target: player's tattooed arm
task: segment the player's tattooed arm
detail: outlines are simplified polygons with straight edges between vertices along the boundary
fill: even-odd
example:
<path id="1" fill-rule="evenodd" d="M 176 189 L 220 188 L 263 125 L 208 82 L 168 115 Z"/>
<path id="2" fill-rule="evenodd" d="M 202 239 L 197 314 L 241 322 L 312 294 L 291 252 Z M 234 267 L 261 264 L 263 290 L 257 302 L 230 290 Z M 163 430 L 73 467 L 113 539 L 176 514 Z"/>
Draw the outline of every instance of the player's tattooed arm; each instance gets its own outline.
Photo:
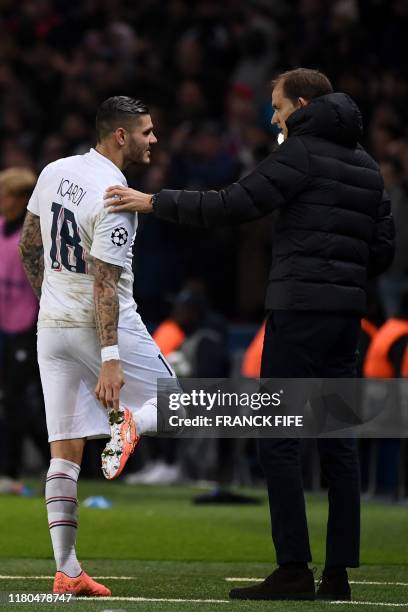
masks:
<path id="1" fill-rule="evenodd" d="M 21 237 L 19 245 L 19 249 L 25 271 L 28 279 L 36 295 L 40 298 L 44 272 L 44 256 L 40 222 L 40 217 L 27 211 L 26 217 L 23 225 Z"/>
<path id="2" fill-rule="evenodd" d="M 94 263 L 94 295 L 96 328 L 101 348 L 118 345 L 118 334 L 119 304 L 117 288 L 122 268 L 95 258 Z M 95 391 L 97 399 L 107 408 L 119 409 L 119 396 L 120 390 L 124 383 L 124 378 L 120 360 L 113 358 L 102 362 L 99 376 Z"/>
<path id="3" fill-rule="evenodd" d="M 94 263 L 95 268 L 94 273 L 94 296 L 96 327 L 101 348 L 118 344 L 118 338 L 117 333 L 119 314 L 119 302 L 118 298 L 117 287 L 122 270 L 122 268 L 115 265 L 104 262 L 95 258 Z"/>

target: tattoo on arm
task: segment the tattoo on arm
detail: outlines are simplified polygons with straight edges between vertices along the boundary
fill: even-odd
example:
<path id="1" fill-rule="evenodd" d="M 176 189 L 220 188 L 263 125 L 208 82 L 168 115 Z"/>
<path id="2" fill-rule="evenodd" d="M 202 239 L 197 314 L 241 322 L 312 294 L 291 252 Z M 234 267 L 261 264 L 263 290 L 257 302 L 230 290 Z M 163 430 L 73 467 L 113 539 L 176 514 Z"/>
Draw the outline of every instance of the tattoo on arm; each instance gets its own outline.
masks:
<path id="1" fill-rule="evenodd" d="M 118 339 L 117 333 L 119 314 L 119 302 L 118 298 L 117 287 L 122 270 L 121 267 L 95 259 L 94 262 L 94 296 L 96 328 L 101 348 L 118 344 Z"/>
<path id="2" fill-rule="evenodd" d="M 36 295 L 40 300 L 44 271 L 44 260 L 43 245 L 41 233 L 40 217 L 27 211 L 22 231 L 19 247 L 20 254 L 22 259 L 24 268 L 28 279 Z"/>

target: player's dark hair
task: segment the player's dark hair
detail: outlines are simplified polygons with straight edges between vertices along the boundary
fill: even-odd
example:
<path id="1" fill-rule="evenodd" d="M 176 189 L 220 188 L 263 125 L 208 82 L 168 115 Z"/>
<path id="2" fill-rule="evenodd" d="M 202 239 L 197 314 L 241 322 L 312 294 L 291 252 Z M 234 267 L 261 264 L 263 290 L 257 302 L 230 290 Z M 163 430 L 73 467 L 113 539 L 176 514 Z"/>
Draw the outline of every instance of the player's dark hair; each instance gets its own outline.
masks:
<path id="1" fill-rule="evenodd" d="M 96 135 L 98 143 L 119 127 L 129 128 L 131 121 L 141 115 L 149 114 L 149 110 L 146 104 L 140 100 L 125 96 L 115 96 L 107 99 L 101 103 L 97 110 L 96 119 Z"/>
<path id="2" fill-rule="evenodd" d="M 284 96 L 289 99 L 294 103 L 301 97 L 308 100 L 334 92 L 333 87 L 327 76 L 318 70 L 303 68 L 298 68 L 280 74 L 272 83 L 273 89 L 278 83 L 282 83 L 283 91 Z"/>

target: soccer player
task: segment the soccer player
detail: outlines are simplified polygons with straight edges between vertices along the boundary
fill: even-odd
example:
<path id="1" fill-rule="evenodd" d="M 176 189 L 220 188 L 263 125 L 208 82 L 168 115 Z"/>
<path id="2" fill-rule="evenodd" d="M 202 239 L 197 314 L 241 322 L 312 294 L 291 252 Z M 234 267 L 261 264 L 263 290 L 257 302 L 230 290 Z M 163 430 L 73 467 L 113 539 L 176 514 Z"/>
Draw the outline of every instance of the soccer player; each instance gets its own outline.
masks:
<path id="1" fill-rule="evenodd" d="M 44 395 L 51 456 L 45 491 L 49 525 L 57 570 L 54 582 L 54 592 L 98 596 L 110 595 L 109 589 L 95 582 L 80 568 L 75 549 L 77 522 L 77 483 L 85 443 L 88 438 L 112 437 L 102 455 L 102 470 L 108 479 L 118 477 L 141 434 L 157 432 L 157 379 L 175 375 L 149 334 L 137 311 L 133 296 L 132 247 L 137 225 L 135 214 L 108 215 L 103 205 L 103 192 L 112 183 L 127 184 L 122 170 L 131 163 L 150 164 L 150 147 L 157 142 L 148 108 L 140 101 L 117 95 L 100 104 L 96 118 L 97 145 L 87 153 L 58 160 L 48 165 L 42 172 L 29 202 L 20 245 L 20 249 L 27 275 L 40 300 L 38 327 L 38 357 Z"/>

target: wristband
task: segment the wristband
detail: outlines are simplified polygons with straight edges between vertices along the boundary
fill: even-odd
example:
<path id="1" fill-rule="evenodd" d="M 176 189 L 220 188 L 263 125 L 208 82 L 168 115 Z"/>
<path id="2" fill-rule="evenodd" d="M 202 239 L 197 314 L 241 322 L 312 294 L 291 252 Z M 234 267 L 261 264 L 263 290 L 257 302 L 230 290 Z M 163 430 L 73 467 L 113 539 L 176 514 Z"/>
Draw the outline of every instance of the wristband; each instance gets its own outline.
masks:
<path id="1" fill-rule="evenodd" d="M 111 346 L 103 347 L 101 350 L 101 358 L 102 362 L 103 362 L 111 360 L 119 360 L 120 358 L 119 354 L 118 345 L 113 345 Z"/>
<path id="2" fill-rule="evenodd" d="M 155 211 L 155 206 L 157 202 L 159 193 L 156 193 L 151 196 L 151 204 L 153 212 Z"/>

